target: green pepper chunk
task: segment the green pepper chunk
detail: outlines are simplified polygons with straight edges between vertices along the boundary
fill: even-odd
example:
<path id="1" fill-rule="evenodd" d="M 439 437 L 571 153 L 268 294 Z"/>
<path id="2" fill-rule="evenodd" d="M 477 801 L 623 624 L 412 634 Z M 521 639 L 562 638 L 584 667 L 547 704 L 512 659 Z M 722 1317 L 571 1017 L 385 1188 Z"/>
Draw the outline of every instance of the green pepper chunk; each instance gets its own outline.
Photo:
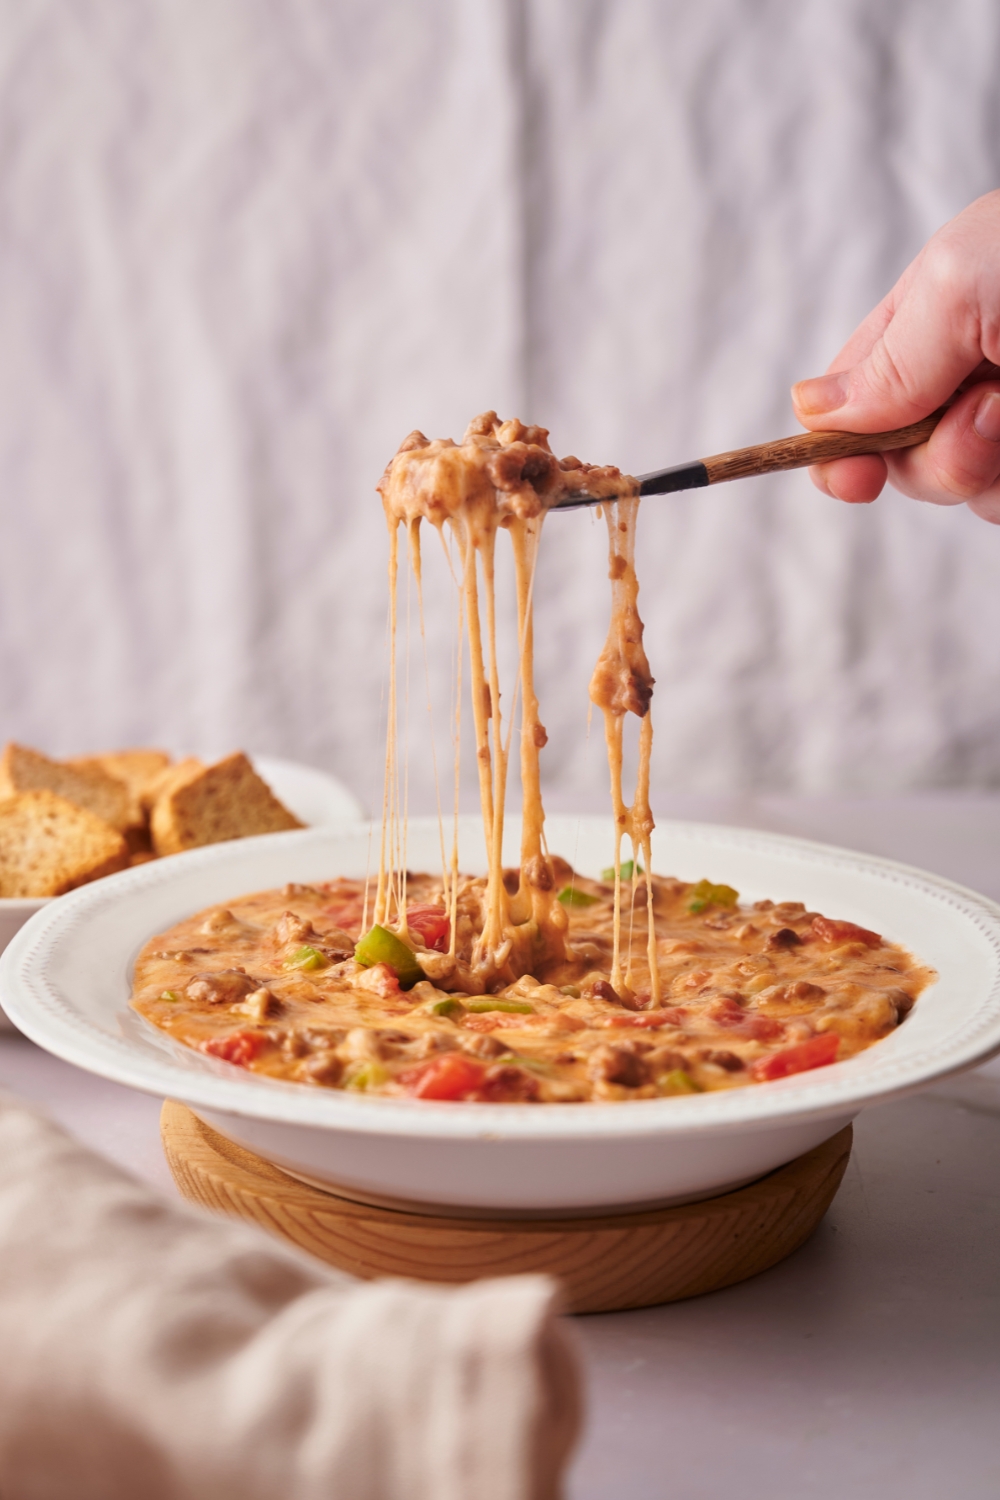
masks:
<path id="1" fill-rule="evenodd" d="M 164 990 L 159 997 L 160 1001 L 174 1003 L 179 1003 L 180 997 L 175 990 Z"/>
<path id="2" fill-rule="evenodd" d="M 580 890 L 572 886 L 567 886 L 559 894 L 557 898 L 564 906 L 576 908 L 588 907 L 596 903 L 599 899 L 598 897 Z"/>
<path id="3" fill-rule="evenodd" d="M 407 990 L 425 977 L 413 951 L 394 932 L 376 924 L 357 944 L 354 956 L 356 961 L 364 967 L 370 967 L 383 962 L 395 972 L 401 988 Z"/>
<path id="4" fill-rule="evenodd" d="M 702 879 L 693 886 L 689 894 L 688 910 L 693 913 L 699 913 L 712 904 L 727 907 L 736 906 L 739 893 L 733 887 L 723 884 L 716 885 L 706 879 Z"/>
<path id="5" fill-rule="evenodd" d="M 518 1014 L 534 1014 L 534 1008 L 526 1003 L 490 998 L 488 999 L 469 999 L 462 1002 L 465 1010 L 475 1014 L 495 1011 Z"/>
<path id="6" fill-rule="evenodd" d="M 552 1077 L 554 1069 L 551 1065 L 533 1058 L 511 1052 L 507 1052 L 497 1057 L 497 1062 L 501 1064 L 516 1065 L 528 1071 L 536 1073 L 543 1077 Z"/>
<path id="7" fill-rule="evenodd" d="M 725 884 L 713 885 L 713 898 L 716 904 L 729 907 L 737 905 L 739 893 L 736 889 Z"/>
<path id="8" fill-rule="evenodd" d="M 628 860 L 621 863 L 620 868 L 620 877 L 623 882 L 632 880 L 634 875 L 640 875 L 644 873 L 641 865 L 637 865 L 633 860 Z M 604 882 L 613 884 L 615 876 L 614 866 L 610 866 L 603 870 L 601 877 Z"/>
<path id="9" fill-rule="evenodd" d="M 560 987 L 560 993 L 570 998 L 577 999 L 581 998 L 581 991 L 579 987 L 571 984 Z"/>
<path id="10" fill-rule="evenodd" d="M 462 1011 L 464 1007 L 459 1000 L 451 996 L 447 996 L 428 1003 L 422 1008 L 429 1014 L 437 1016 L 450 1016 Z"/>
<path id="11" fill-rule="evenodd" d="M 356 1091 L 365 1091 L 379 1087 L 387 1081 L 389 1077 L 388 1070 L 380 1063 L 376 1061 L 370 1061 L 361 1065 L 357 1070 L 350 1073 L 344 1085 L 345 1088 Z"/>
<path id="12" fill-rule="evenodd" d="M 284 968 L 295 968 L 305 971 L 312 971 L 329 966 L 330 961 L 322 952 L 310 945 L 304 945 L 284 961 Z"/>
<path id="13" fill-rule="evenodd" d="M 689 894 L 688 910 L 694 914 L 705 909 L 711 902 L 712 883 L 706 879 L 702 879 L 693 886 Z"/>
<path id="14" fill-rule="evenodd" d="M 660 1078 L 657 1083 L 658 1092 L 667 1095 L 694 1094 L 703 1092 L 688 1073 L 680 1069 L 674 1069 Z"/>

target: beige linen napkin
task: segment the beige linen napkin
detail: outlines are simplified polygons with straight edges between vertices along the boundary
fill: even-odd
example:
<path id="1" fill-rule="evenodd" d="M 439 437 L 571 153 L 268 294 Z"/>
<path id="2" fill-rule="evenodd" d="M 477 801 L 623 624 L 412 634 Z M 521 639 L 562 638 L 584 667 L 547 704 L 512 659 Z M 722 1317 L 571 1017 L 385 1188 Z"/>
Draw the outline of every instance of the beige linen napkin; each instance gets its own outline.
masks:
<path id="1" fill-rule="evenodd" d="M 554 1283 L 536 1276 L 479 1282 L 453 1291 L 398 1281 L 359 1283 L 299 1257 L 247 1225 L 227 1223 L 165 1201 L 16 1101 L 0 1095 L 0 1493 L 4 1500 L 296 1500 L 551 1500 L 578 1429 L 578 1371 L 565 1327 L 557 1321 Z"/>

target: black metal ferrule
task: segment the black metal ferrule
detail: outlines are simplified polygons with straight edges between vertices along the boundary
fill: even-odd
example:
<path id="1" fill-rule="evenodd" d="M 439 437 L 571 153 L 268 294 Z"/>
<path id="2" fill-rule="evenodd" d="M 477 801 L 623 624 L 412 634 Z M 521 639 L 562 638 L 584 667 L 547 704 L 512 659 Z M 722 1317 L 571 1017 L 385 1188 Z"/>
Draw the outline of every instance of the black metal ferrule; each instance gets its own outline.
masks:
<path id="1" fill-rule="evenodd" d="M 660 494 L 708 486 L 709 482 L 708 472 L 704 463 L 699 461 L 694 463 L 685 464 L 639 476 L 640 488 L 639 492 L 641 496 Z"/>
<path id="2" fill-rule="evenodd" d="M 708 486 L 709 478 L 705 463 L 698 461 L 639 476 L 639 496 L 661 494 Z M 590 496 L 583 495 L 558 502 L 551 511 L 562 511 L 596 505 L 602 503 L 600 499 Z M 615 497 L 605 497 L 610 500 Z"/>

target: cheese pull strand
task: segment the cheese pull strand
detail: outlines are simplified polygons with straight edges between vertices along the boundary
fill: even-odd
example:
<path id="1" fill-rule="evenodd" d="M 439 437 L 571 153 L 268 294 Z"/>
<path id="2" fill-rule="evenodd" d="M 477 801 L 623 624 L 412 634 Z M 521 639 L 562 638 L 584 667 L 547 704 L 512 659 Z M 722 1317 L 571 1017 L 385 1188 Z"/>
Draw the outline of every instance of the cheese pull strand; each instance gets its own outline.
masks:
<path id="1" fill-rule="evenodd" d="M 390 534 L 390 675 L 383 817 L 375 922 L 394 922 L 405 932 L 405 768 L 400 767 L 396 654 L 398 527 L 407 526 L 409 564 L 419 571 L 419 526 L 424 520 L 453 539 L 458 558 L 459 618 L 462 640 L 457 671 L 455 796 L 457 821 L 459 763 L 457 718 L 461 688 L 461 656 L 468 650 L 477 775 L 488 869 L 468 978 L 486 989 L 513 982 L 566 955 L 567 910 L 559 903 L 553 868 L 545 847 L 539 756 L 547 740 L 534 684 L 532 595 L 542 524 L 553 503 L 584 490 L 609 496 L 635 491 L 635 482 L 613 467 L 601 468 L 554 457 L 545 429 L 500 421 L 492 411 L 472 421 L 461 444 L 409 434 L 379 484 Z M 497 638 L 495 573 L 497 534 L 507 531 L 512 547 L 517 601 L 518 665 L 506 730 L 502 710 Z M 520 764 L 523 824 L 517 885 L 505 879 L 502 860 L 509 754 L 518 699 L 520 703 Z M 648 851 L 648 746 L 639 791 L 621 826 Z M 444 902 L 451 918 L 451 957 L 455 955 L 459 884 L 454 843 L 450 869 L 442 853 Z M 634 537 L 634 502 L 622 501 L 622 512 Z M 634 602 L 635 590 L 618 582 L 615 598 Z M 632 539 L 621 553 L 631 568 Z"/>
<path id="2" fill-rule="evenodd" d="M 610 985 L 617 991 L 634 993 L 641 980 L 634 969 L 630 953 L 628 973 L 622 974 L 621 960 L 622 881 L 621 876 L 621 837 L 628 835 L 633 849 L 631 895 L 632 912 L 641 868 L 646 887 L 648 984 L 651 1003 L 655 1004 L 660 996 L 651 872 L 651 834 L 655 825 L 649 804 L 649 778 L 653 734 L 650 707 L 654 682 L 643 644 L 643 627 L 637 604 L 639 586 L 634 565 L 635 536 L 639 501 L 638 493 L 602 504 L 609 532 L 609 575 L 612 586 L 612 606 L 608 635 L 590 682 L 590 699 L 603 713 L 609 765 L 615 834 L 614 857 L 614 943 Z M 623 745 L 625 716 L 630 712 L 640 717 L 639 756 L 635 793 L 631 805 L 626 804 L 623 791 Z"/>

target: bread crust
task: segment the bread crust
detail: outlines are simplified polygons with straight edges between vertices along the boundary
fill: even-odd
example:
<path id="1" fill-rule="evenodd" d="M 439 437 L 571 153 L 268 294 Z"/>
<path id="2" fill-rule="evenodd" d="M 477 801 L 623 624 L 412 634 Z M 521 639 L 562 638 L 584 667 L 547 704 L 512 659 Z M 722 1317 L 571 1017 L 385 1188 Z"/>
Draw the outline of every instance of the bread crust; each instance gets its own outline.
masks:
<path id="1" fill-rule="evenodd" d="M 33 789 L 0 800 L 0 898 L 36 898 L 58 896 L 91 881 L 125 868 L 129 862 L 128 846 L 122 834 L 88 810 L 46 789 Z"/>
<path id="2" fill-rule="evenodd" d="M 95 769 L 124 783 L 130 793 L 129 824 L 125 834 L 132 841 L 133 830 L 142 835 L 138 847 L 149 848 L 147 824 L 149 803 L 144 802 L 146 796 L 172 764 L 171 756 L 165 751 L 147 748 L 137 748 L 69 758 L 64 764 L 78 770 L 89 771 Z"/>
<path id="3" fill-rule="evenodd" d="M 134 822 L 133 800 L 126 783 L 97 764 L 76 765 L 51 759 L 40 752 L 10 741 L 0 757 L 0 799 L 31 791 L 46 790 L 92 813 L 121 834 Z"/>
<path id="4" fill-rule="evenodd" d="M 169 775 L 152 809 L 150 824 L 153 848 L 157 855 L 171 854 L 217 842 L 266 833 L 296 829 L 304 826 L 275 796 L 243 752 L 237 752 L 206 768 L 198 763 L 170 768 L 177 774 Z"/>

